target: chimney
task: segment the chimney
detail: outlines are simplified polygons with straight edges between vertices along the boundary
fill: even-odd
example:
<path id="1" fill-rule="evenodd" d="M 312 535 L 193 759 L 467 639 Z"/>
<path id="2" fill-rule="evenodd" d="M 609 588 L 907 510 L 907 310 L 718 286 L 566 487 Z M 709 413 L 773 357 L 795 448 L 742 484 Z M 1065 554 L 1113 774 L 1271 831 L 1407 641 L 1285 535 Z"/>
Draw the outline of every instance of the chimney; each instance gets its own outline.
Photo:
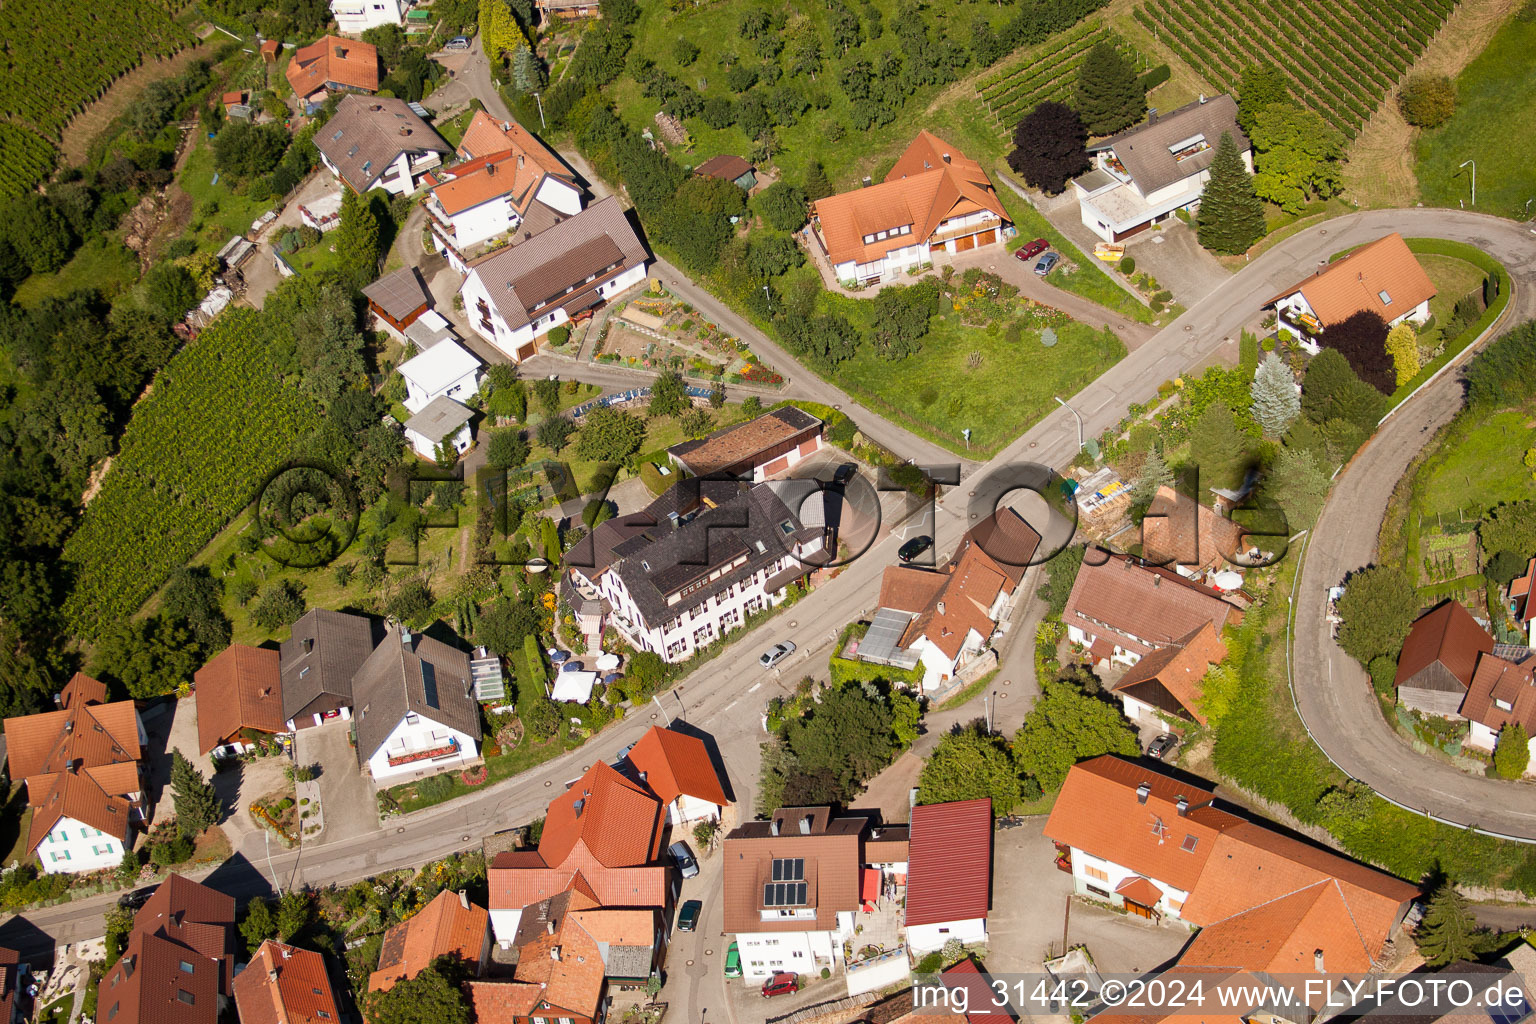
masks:
<path id="1" fill-rule="evenodd" d="M 780 820 L 776 817 L 770 821 L 771 835 L 775 837 L 780 836 Z"/>
<path id="2" fill-rule="evenodd" d="M 561 960 L 561 947 L 557 945 L 552 947 L 551 948 L 550 955 L 552 960 L 557 961 Z"/>
<path id="3" fill-rule="evenodd" d="M 552 935 L 555 933 L 555 924 L 553 920 L 547 922 L 546 928 L 547 934 Z"/>
<path id="4" fill-rule="evenodd" d="M 1150 783 L 1144 782 L 1138 786 L 1136 791 L 1138 803 L 1144 805 L 1147 803 L 1150 793 Z"/>
<path id="5" fill-rule="evenodd" d="M 584 808 L 585 798 L 583 797 L 576 800 L 573 805 L 574 816 L 579 819 Z"/>
<path id="6" fill-rule="evenodd" d="M 799 827 L 801 835 L 811 835 L 813 819 L 811 815 L 805 815 L 800 818 Z"/>
<path id="7" fill-rule="evenodd" d="M 403 626 L 400 631 L 401 642 L 403 647 L 410 648 L 412 643 L 412 634 L 409 628 Z"/>
<path id="8" fill-rule="evenodd" d="M 488 163 L 486 166 L 487 177 L 494 176 L 496 168 L 496 164 L 492 163 Z"/>
<path id="9" fill-rule="evenodd" d="M 524 165 L 524 155 L 520 153 L 517 157 L 517 166 L 520 170 Z"/>
<path id="10" fill-rule="evenodd" d="M 1176 805 L 1179 816 L 1187 816 L 1189 807 L 1189 802 L 1186 797 L 1181 795 L 1177 799 Z"/>
<path id="11" fill-rule="evenodd" d="M 1320 973 L 1325 973 L 1325 961 L 1323 948 L 1314 950 L 1314 966 L 1316 971 Z"/>
<path id="12" fill-rule="evenodd" d="M 1153 584 L 1154 588 L 1160 587 L 1161 577 L 1158 575 L 1154 574 L 1153 579 Z"/>
<path id="13" fill-rule="evenodd" d="M 274 983 L 277 981 L 279 972 L 275 967 L 270 969 L 267 972 L 268 981 Z"/>
<path id="14" fill-rule="evenodd" d="M 399 135 L 402 137 L 408 137 L 411 133 L 411 129 L 406 126 L 401 126 L 399 129 Z"/>
<path id="15" fill-rule="evenodd" d="M 314 643 L 314 639 L 311 637 L 302 638 L 301 645 L 302 653 L 307 655 L 313 651 Z"/>
<path id="16" fill-rule="evenodd" d="M 945 602 L 941 600 L 942 601 L 937 602 L 937 610 L 939 615 L 945 615 Z"/>
<path id="17" fill-rule="evenodd" d="M 369 110 L 372 112 L 378 112 L 382 111 L 382 104 L 376 103 L 370 105 Z"/>
<path id="18" fill-rule="evenodd" d="M 346 52 L 344 47 L 340 45 L 334 46 L 334 55 L 339 58 L 344 58 Z M 376 105 L 373 109 L 379 109 Z"/>
<path id="19" fill-rule="evenodd" d="M 462 889 L 457 892 L 462 909 L 468 910 L 470 905 L 467 896 L 467 891 Z"/>
<path id="20" fill-rule="evenodd" d="M 951 155 L 948 153 L 944 153 L 942 156 L 943 161 L 947 164 L 951 163 Z"/>

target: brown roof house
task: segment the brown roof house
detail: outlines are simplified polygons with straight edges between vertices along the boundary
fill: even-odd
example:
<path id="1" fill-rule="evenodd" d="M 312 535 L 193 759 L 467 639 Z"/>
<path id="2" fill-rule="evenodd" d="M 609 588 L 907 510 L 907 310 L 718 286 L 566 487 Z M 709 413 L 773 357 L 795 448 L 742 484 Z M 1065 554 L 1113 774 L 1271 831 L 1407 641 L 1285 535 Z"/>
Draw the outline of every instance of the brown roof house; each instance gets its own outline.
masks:
<path id="1" fill-rule="evenodd" d="M 709 158 L 693 169 L 695 175 L 733 182 L 743 189 L 749 191 L 755 186 L 756 182 L 753 166 L 746 159 L 730 154 L 722 154 Z"/>
<path id="2" fill-rule="evenodd" d="M 306 113 L 311 113 L 326 101 L 328 93 L 341 91 L 376 92 L 379 84 L 379 62 L 377 48 L 371 44 L 335 36 L 327 36 L 312 44 L 298 49 L 291 58 L 285 73 L 288 81 Z"/>
<path id="3" fill-rule="evenodd" d="M 481 764 L 479 744 L 482 734 L 480 707 L 473 693 L 469 655 L 435 639 L 403 627 L 391 627 L 352 679 L 357 757 L 360 765 L 375 781 L 413 779 Z"/>
<path id="4" fill-rule="evenodd" d="M 609 300 L 644 281 L 649 257 L 617 197 L 608 197 L 512 246 L 495 251 L 471 266 L 461 290 L 465 312 L 477 333 L 514 360 L 522 362 L 536 352 L 536 340 L 557 326 L 585 319 Z"/>
<path id="5" fill-rule="evenodd" d="M 234 980 L 233 993 L 241 1024 L 339 1024 L 342 1020 L 322 954 L 269 939 L 263 942 L 244 969 Z"/>
<path id="6" fill-rule="evenodd" d="M 1129 556 L 1090 549 L 1082 564 L 1062 615 L 1070 641 L 1086 649 L 1091 664 L 1107 661 L 1131 666 L 1154 651 L 1181 643 L 1208 622 L 1218 634 L 1228 623 L 1240 624 L 1243 612 L 1219 591 L 1187 579 L 1170 569 L 1145 565 Z"/>
<path id="7" fill-rule="evenodd" d="M 1518 665 L 1489 653 L 1482 653 L 1459 713 L 1471 723 L 1466 745 L 1491 753 L 1497 746 L 1502 731 L 1509 725 L 1517 724 L 1525 730 L 1532 752 L 1536 752 L 1536 685 L 1532 660 Z M 1536 773 L 1536 763 L 1527 766 L 1527 774 Z"/>
<path id="8" fill-rule="evenodd" d="M 353 704 L 352 679 L 375 648 L 374 624 L 366 617 L 315 607 L 293 624 L 289 639 L 282 642 L 279 653 L 280 688 L 286 725 L 289 730 L 320 725 L 325 718 L 351 719 Z"/>
<path id="9" fill-rule="evenodd" d="M 1202 96 L 1194 102 L 1088 146 L 1094 167 L 1073 182 L 1083 223 L 1105 241 L 1117 242 L 1141 233 L 1199 202 L 1222 135 L 1231 135 L 1248 170 L 1252 171 L 1251 146 L 1237 123 L 1237 103 L 1229 94 L 1209 98 Z"/>
<path id="10" fill-rule="evenodd" d="M 1448 600 L 1415 620 L 1400 652 L 1394 683 L 1399 704 L 1434 715 L 1455 717 L 1461 710 L 1480 658 L 1493 650 L 1494 640 L 1458 601 Z"/>
<path id="11" fill-rule="evenodd" d="M 100 982 L 97 1020 L 114 1024 L 217 1024 L 232 995 L 236 954 L 234 898 L 177 874 L 170 874 L 137 913 L 124 952 Z"/>
<path id="12" fill-rule="evenodd" d="M 680 825 L 700 821 L 718 821 L 728 802 L 720 776 L 703 740 L 697 736 L 667 727 L 652 726 L 630 750 L 626 758 L 639 781 L 657 797 L 667 809 L 670 823 Z"/>
<path id="13" fill-rule="evenodd" d="M 516 244 L 582 211 L 583 194 L 573 174 L 553 151 L 516 121 L 498 121 L 483 110 L 476 112 L 457 149 L 458 162 L 434 172 L 428 185 L 430 197 L 426 204 L 435 245 L 461 274 L 467 273 L 471 262 L 501 244 Z"/>
<path id="14" fill-rule="evenodd" d="M 254 733 L 278 734 L 288 731 L 283 710 L 279 651 L 232 643 L 195 673 L 198 738 L 200 753 L 207 754 L 220 746 L 229 748 L 223 753 L 239 754 L 253 745 Z"/>
<path id="15" fill-rule="evenodd" d="M 1243 566 L 1241 559 L 1251 545 L 1245 544 L 1243 530 L 1239 524 L 1210 507 L 1165 485 L 1156 491 L 1142 523 L 1142 556 L 1145 563 L 1173 569 L 1187 578 L 1198 580 L 1223 572 L 1238 572 Z"/>
<path id="16" fill-rule="evenodd" d="M 770 820 L 745 822 L 727 835 L 722 845 L 725 931 L 736 935 L 745 979 L 758 981 L 783 970 L 807 975 L 836 965 L 843 941 L 853 937 L 861 890 L 861 840 L 869 819 L 861 817 L 834 818 L 830 807 L 793 807 L 776 810 Z"/>
<path id="17" fill-rule="evenodd" d="M 360 195 L 378 187 L 393 195 L 410 195 L 420 188 L 428 171 L 440 165 L 444 156 L 453 149 L 407 102 L 395 98 L 348 95 L 340 101 L 334 114 L 313 137 L 323 163 L 332 174 Z"/>
<path id="18" fill-rule="evenodd" d="M 490 935 L 487 910 L 471 903 L 463 891 L 456 892 L 444 890 L 413 916 L 390 927 L 384 934 L 378 968 L 370 975 L 368 986 L 370 992 L 388 991 L 399 981 L 414 978 L 440 957 L 449 956 L 459 959 L 472 975 L 479 975 L 484 969 L 490 953 Z"/>
<path id="19" fill-rule="evenodd" d="M 1282 323 L 1298 334 L 1303 347 L 1316 354 L 1325 338 L 1327 328 L 1363 311 L 1375 312 L 1391 327 L 1403 322 L 1422 323 L 1429 317 L 1429 300 L 1435 296 L 1436 289 L 1400 234 L 1395 232 L 1346 254 L 1264 303 L 1264 307 L 1273 307 Z"/>
<path id="20" fill-rule="evenodd" d="M 807 456 L 823 448 L 823 421 L 794 406 L 785 406 L 766 413 L 752 420 L 716 431 L 703 438 L 681 442 L 667 450 L 668 457 L 678 468 L 693 476 L 723 474 L 759 482 L 792 468 Z"/>
<path id="21" fill-rule="evenodd" d="M 1135 722 L 1155 724 L 1169 717 L 1206 724 L 1207 719 L 1201 707 L 1204 677 L 1210 669 L 1224 660 L 1227 652 L 1216 628 L 1211 622 L 1203 622 L 1189 634 L 1144 656 L 1131 667 L 1114 687 L 1115 694 L 1120 697 L 1127 717 Z"/>
<path id="22" fill-rule="evenodd" d="M 59 710 L 5 720 L 6 755 L 11 779 L 25 782 L 32 813 L 26 848 L 37 855 L 42 871 L 80 873 L 119 866 L 125 851 L 133 846 L 133 826 L 146 818 L 140 763 L 147 737 L 133 700 L 108 703 L 105 684 L 78 672 L 59 694 Z"/>
<path id="23" fill-rule="evenodd" d="M 363 288 L 370 310 L 397 332 L 403 332 L 432 306 L 432 297 L 416 268 L 412 266 L 406 266 L 381 277 Z"/>
<path id="24" fill-rule="evenodd" d="M 932 263 L 934 251 L 956 253 L 1001 242 L 1011 224 L 982 166 L 948 143 L 924 130 L 919 134 L 880 184 L 831 196 L 814 202 L 812 223 L 816 237 L 840 282 L 851 287 L 900 280 L 909 269 Z"/>
<path id="25" fill-rule="evenodd" d="M 1527 568 L 1522 576 L 1512 581 L 1509 588 L 1509 596 L 1511 603 L 1511 612 L 1528 633 L 1528 644 L 1536 648 L 1536 600 L 1532 600 L 1532 594 L 1536 589 L 1536 556 L 1529 560 Z"/>
<path id="26" fill-rule="evenodd" d="M 30 974 L 30 966 L 21 961 L 18 951 L 0 946 L 0 1024 L 19 1024 L 28 1019 L 27 1005 L 17 998 L 20 989 L 27 984 Z"/>
<path id="27" fill-rule="evenodd" d="M 1172 917 L 1202 929 L 1178 960 L 1181 967 L 1222 967 L 1233 971 L 1366 973 L 1380 966 L 1383 951 L 1419 893 L 1418 887 L 1220 807 L 1210 785 L 1162 767 L 1105 755 L 1073 766 L 1043 831 L 1056 844 L 1061 865 L 1071 869 L 1075 890 L 1147 918 Z"/>
<path id="28" fill-rule="evenodd" d="M 991 661 L 983 657 L 1041 540 L 1031 526 L 1011 508 L 1001 508 L 966 533 L 952 559 L 938 573 L 900 564 L 886 569 L 875 615 L 857 651 L 859 659 L 904 668 L 923 667 L 923 690 L 939 690 L 950 680 L 980 670 Z"/>

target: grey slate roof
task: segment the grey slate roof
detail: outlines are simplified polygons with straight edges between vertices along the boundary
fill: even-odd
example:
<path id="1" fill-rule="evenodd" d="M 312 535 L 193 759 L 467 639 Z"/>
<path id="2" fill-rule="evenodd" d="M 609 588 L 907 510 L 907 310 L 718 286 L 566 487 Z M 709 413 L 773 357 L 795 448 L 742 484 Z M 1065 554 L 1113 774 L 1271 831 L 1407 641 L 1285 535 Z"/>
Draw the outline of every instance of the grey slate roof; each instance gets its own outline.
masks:
<path id="1" fill-rule="evenodd" d="M 363 288 L 363 294 L 375 305 L 396 320 L 402 319 L 425 304 L 431 306 L 432 298 L 415 267 L 407 266 L 386 275 Z"/>
<path id="2" fill-rule="evenodd" d="M 565 565 L 580 569 L 588 579 L 593 580 L 622 557 L 623 553 L 634 550 L 671 531 L 679 520 L 684 520 L 708 504 L 720 505 L 745 492 L 748 485 L 740 481 L 690 478 L 678 482 L 640 511 L 609 519 L 575 545 L 563 560 Z"/>
<path id="3" fill-rule="evenodd" d="M 320 697 L 331 694 L 339 704 L 350 706 L 353 702 L 352 678 L 374 648 L 374 627 L 368 618 L 317 607 L 309 611 L 293 625 L 290 638 L 280 645 L 279 668 L 282 685 L 282 704 L 285 719 L 292 719 Z"/>
<path id="4" fill-rule="evenodd" d="M 1208 168 L 1212 164 L 1222 133 L 1230 134 L 1240 153 L 1250 148 L 1249 141 L 1237 124 L 1237 103 L 1230 94 L 1222 94 L 1202 101 L 1198 101 L 1089 146 L 1090 152 L 1113 151 L 1144 196 Z M 1196 135 L 1202 135 L 1210 147 L 1206 150 L 1180 161 L 1175 160 L 1169 148 Z"/>
<path id="5" fill-rule="evenodd" d="M 497 310 L 512 331 L 530 323 L 535 313 L 554 305 L 580 309 L 598 285 L 622 272 L 645 263 L 649 256 L 633 229 L 617 197 L 608 197 L 508 248 L 497 251 L 472 267 Z M 594 273 L 599 277 L 590 283 L 585 279 Z M 565 295 L 564 288 L 575 286 L 574 291 Z"/>
<path id="6" fill-rule="evenodd" d="M 338 170 L 344 181 L 359 193 L 367 192 L 402 152 L 436 152 L 449 155 L 453 149 L 407 103 L 399 99 L 348 94 L 340 102 L 335 113 L 315 135 L 315 145 Z"/>
<path id="7" fill-rule="evenodd" d="M 355 675 L 353 682 L 357 754 L 360 764 L 366 764 L 409 711 L 479 740 L 481 733 L 479 705 L 473 698 L 469 655 L 435 639 L 394 629 L 389 631 Z"/>
<path id="8" fill-rule="evenodd" d="M 435 443 L 440 443 L 445 439 L 452 436 L 473 417 L 473 412 L 462 404 L 444 395 L 440 395 L 406 421 L 405 428 L 422 436 Z"/>

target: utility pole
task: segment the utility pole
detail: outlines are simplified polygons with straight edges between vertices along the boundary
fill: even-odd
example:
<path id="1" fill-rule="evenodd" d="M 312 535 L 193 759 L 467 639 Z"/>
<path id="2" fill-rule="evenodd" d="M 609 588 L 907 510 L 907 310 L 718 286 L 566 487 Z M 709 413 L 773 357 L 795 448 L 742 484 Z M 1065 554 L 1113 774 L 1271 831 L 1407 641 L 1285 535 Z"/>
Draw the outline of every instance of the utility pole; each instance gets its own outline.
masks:
<path id="1" fill-rule="evenodd" d="M 653 694 L 653 700 L 665 719 L 667 727 L 670 728 L 670 717 L 661 703 L 657 695 Z"/>
<path id="2" fill-rule="evenodd" d="M 1068 410 L 1076 419 L 1078 428 L 1078 440 L 1079 450 L 1082 451 L 1085 445 L 1084 436 L 1084 426 L 1082 418 L 1078 412 L 1059 397 L 1053 396 L 1055 401 L 1064 408 Z"/>
<path id="3" fill-rule="evenodd" d="M 535 98 L 541 121 L 541 130 L 547 131 L 547 126 L 542 108 L 541 96 L 541 92 L 533 92 Z"/>

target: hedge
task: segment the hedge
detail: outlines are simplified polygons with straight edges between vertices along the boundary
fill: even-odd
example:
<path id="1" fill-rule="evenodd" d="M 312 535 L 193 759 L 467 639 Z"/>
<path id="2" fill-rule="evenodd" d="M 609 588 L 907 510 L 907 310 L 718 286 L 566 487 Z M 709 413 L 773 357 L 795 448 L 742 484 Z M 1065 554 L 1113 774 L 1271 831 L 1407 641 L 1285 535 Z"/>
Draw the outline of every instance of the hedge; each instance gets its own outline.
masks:
<path id="1" fill-rule="evenodd" d="M 910 669 L 905 669 L 833 656 L 829 660 L 832 687 L 838 687 L 848 682 L 861 682 L 881 680 L 897 685 L 905 684 L 915 686 L 920 684 L 924 674 L 921 666 Z"/>
<path id="2" fill-rule="evenodd" d="M 1165 63 L 1153 68 L 1139 76 L 1138 82 L 1143 92 L 1148 91 L 1168 81 L 1171 77 L 1171 68 L 1169 64 Z"/>

